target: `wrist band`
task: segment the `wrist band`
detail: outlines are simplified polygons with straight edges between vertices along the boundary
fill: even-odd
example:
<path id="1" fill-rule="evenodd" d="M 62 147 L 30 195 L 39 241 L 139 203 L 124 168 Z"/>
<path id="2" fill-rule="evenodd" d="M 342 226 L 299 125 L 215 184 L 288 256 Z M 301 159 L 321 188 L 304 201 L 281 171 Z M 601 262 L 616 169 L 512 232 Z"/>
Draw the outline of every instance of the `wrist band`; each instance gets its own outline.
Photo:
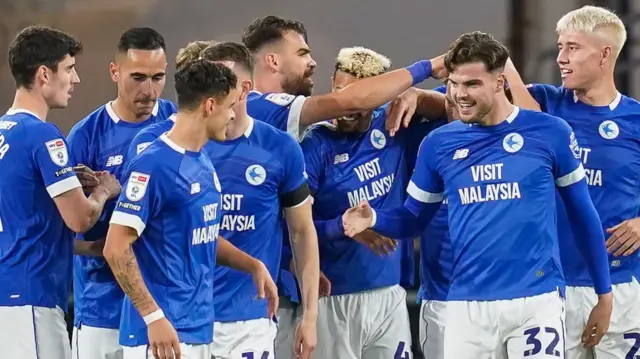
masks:
<path id="1" fill-rule="evenodd" d="M 164 312 L 160 309 L 157 310 L 143 317 L 143 319 L 146 325 L 148 325 L 156 321 L 165 317 L 165 316 Z"/>
<path id="2" fill-rule="evenodd" d="M 422 60 L 404 68 L 409 71 L 413 78 L 412 86 L 424 81 L 431 76 L 432 70 L 432 65 L 431 61 L 427 60 Z"/>

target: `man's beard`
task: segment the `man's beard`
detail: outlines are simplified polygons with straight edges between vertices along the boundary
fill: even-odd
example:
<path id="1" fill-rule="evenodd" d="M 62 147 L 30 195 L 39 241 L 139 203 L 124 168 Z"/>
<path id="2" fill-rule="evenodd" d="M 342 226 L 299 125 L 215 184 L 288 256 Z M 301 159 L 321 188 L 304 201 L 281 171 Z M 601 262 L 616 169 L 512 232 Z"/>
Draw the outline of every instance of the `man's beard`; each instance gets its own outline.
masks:
<path id="1" fill-rule="evenodd" d="M 314 84 L 308 81 L 310 75 L 306 74 L 302 76 L 288 76 L 283 80 L 282 87 L 285 93 L 297 96 L 310 96 L 312 93 L 313 85 Z"/>

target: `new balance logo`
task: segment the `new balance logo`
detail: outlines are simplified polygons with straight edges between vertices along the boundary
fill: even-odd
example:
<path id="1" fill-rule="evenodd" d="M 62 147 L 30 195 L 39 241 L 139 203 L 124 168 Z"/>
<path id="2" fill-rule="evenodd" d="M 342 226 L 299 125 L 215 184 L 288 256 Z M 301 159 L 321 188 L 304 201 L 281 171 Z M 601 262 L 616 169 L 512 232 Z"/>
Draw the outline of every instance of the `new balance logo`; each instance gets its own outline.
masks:
<path id="1" fill-rule="evenodd" d="M 348 161 L 349 159 L 349 154 L 347 153 L 343 153 L 345 154 L 339 154 L 335 156 L 334 163 L 335 164 L 343 163 Z"/>
<path id="2" fill-rule="evenodd" d="M 120 165 L 123 163 L 123 156 L 121 155 L 117 155 L 115 156 L 110 156 L 107 161 L 106 167 L 108 167 Z"/>
<path id="3" fill-rule="evenodd" d="M 201 183 L 195 183 L 191 184 L 191 194 L 196 194 L 200 192 L 201 191 L 200 184 Z"/>
<path id="4" fill-rule="evenodd" d="M 467 149 L 458 149 L 460 150 L 456 150 L 453 157 L 453 160 L 462 159 L 466 158 L 468 156 L 469 150 Z"/>

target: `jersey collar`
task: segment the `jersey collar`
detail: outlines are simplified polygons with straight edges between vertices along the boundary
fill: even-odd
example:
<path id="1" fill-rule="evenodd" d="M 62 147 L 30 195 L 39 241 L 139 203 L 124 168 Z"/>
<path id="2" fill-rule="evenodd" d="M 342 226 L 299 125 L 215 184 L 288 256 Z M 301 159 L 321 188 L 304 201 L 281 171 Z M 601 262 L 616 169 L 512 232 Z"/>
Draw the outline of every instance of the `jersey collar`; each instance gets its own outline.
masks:
<path id="1" fill-rule="evenodd" d="M 247 138 L 249 138 L 251 134 L 254 127 L 254 125 L 255 119 L 254 119 L 250 116 L 248 116 L 249 123 L 243 135 Z"/>
<path id="2" fill-rule="evenodd" d="M 113 101 L 111 101 L 106 104 L 105 103 L 105 108 L 110 118 L 112 119 L 114 123 L 117 123 L 122 120 L 118 117 L 112 107 L 112 105 Z M 156 102 L 152 110 L 152 115 L 155 116 L 157 115 L 159 108 L 159 101 L 156 101 Z"/>
<path id="3" fill-rule="evenodd" d="M 617 92 L 616 96 L 614 99 L 608 106 L 612 111 L 616 109 L 616 108 L 619 104 L 622 96 L 621 93 Z M 575 102 L 576 104 L 579 100 L 574 90 L 573 95 L 574 104 Z"/>
<path id="4" fill-rule="evenodd" d="M 12 108 L 8 110 L 7 109 L 6 115 L 12 115 L 20 113 L 22 113 L 30 115 L 44 122 L 46 122 L 47 121 L 43 120 L 37 115 L 35 113 L 25 109 L 21 108 Z"/>

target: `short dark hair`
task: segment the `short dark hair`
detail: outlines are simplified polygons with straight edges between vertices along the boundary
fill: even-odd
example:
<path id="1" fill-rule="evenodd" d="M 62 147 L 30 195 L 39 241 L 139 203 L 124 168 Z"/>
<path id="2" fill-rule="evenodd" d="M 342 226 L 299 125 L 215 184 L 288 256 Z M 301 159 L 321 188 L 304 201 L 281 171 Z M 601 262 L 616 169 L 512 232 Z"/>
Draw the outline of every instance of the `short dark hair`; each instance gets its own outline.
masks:
<path id="1" fill-rule="evenodd" d="M 508 49 L 491 35 L 478 31 L 462 34 L 457 40 L 452 43 L 444 59 L 445 66 L 448 72 L 452 73 L 455 67 L 468 63 L 479 62 L 483 63 L 489 72 L 504 69 L 506 63 L 510 55 Z"/>
<path id="2" fill-rule="evenodd" d="M 240 43 L 226 41 L 228 42 L 222 42 L 208 46 L 200 53 L 201 58 L 211 61 L 230 61 L 238 64 L 244 66 L 249 73 L 253 73 L 254 65 L 254 61 L 252 55 L 246 46 Z"/>
<path id="3" fill-rule="evenodd" d="M 125 53 L 130 49 L 139 50 L 154 50 L 161 49 L 166 52 L 166 45 L 163 36 L 154 29 L 147 27 L 135 27 L 124 32 L 121 36 L 117 46 L 118 52 Z"/>
<path id="4" fill-rule="evenodd" d="M 178 69 L 174 76 L 177 99 L 179 109 L 193 110 L 199 106 L 203 99 L 211 97 L 218 99 L 226 97 L 237 84 L 237 78 L 233 72 L 227 67 L 204 59 L 198 59 L 186 63 Z"/>
<path id="5" fill-rule="evenodd" d="M 31 89 L 34 83 L 34 78 L 37 71 L 41 66 L 45 66 L 55 72 L 58 70 L 58 65 L 67 55 L 74 57 L 82 53 L 83 49 L 83 44 L 70 35 L 59 30 L 43 26 L 38 25 L 27 27 L 20 31 L 12 41 L 9 46 L 8 57 L 9 66 L 17 88 L 24 87 L 22 88 Z"/>
<path id="6" fill-rule="evenodd" d="M 275 16 L 265 16 L 267 17 L 257 19 L 244 29 L 242 35 L 242 41 L 252 53 L 259 51 L 262 47 L 282 40 L 285 32 L 292 31 L 302 35 L 305 41 L 307 41 L 307 32 L 304 26 L 301 22 L 293 20 L 288 20 Z"/>

